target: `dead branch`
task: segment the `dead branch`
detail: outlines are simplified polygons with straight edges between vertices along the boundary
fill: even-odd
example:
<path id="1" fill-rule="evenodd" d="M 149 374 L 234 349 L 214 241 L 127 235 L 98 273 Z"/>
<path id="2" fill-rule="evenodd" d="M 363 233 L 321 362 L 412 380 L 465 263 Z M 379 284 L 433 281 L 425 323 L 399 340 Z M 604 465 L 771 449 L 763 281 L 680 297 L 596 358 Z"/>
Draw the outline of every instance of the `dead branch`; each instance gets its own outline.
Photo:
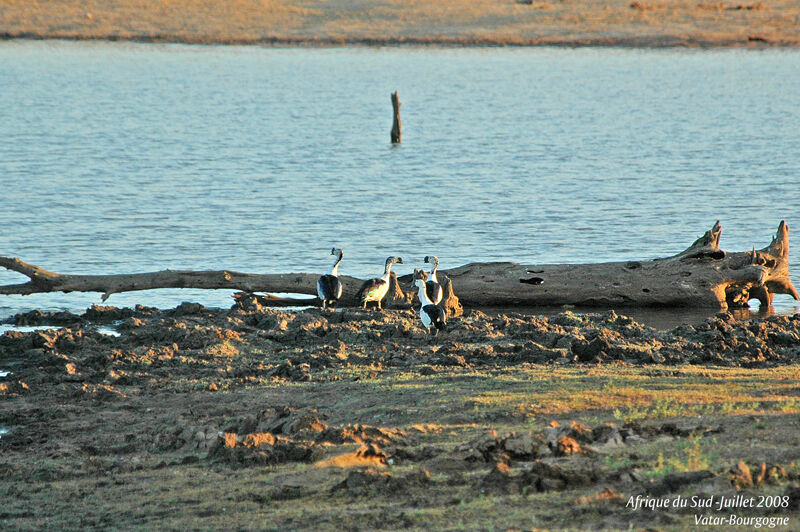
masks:
<path id="1" fill-rule="evenodd" d="M 788 267 L 789 245 L 789 227 L 782 221 L 772 242 L 761 250 L 726 252 L 719 247 L 721 227 L 719 222 L 682 252 L 670 257 L 641 261 L 564 265 L 523 265 L 505 262 L 473 263 L 449 270 L 440 270 L 445 297 L 442 303 L 451 315 L 460 314 L 463 304 L 474 307 L 499 306 L 511 307 L 560 306 L 565 305 L 607 307 L 702 307 L 726 309 L 745 307 L 750 299 L 758 299 L 763 306 L 770 306 L 775 294 L 788 294 L 798 300 L 798 294 L 791 281 Z M 112 294 L 129 291 L 170 288 L 232 289 L 246 292 L 316 294 L 317 273 L 250 274 L 226 270 L 210 271 L 170 270 L 148 273 L 104 275 L 80 275 L 55 273 L 14 258 L 0 257 L 0 266 L 27 276 L 30 281 L 20 284 L 0 286 L 0 294 L 27 294 L 54 292 L 101 292 L 103 302 Z M 392 273 L 391 286 L 384 304 L 389 308 L 410 308 L 414 293 L 411 274 L 398 278 Z M 356 306 L 355 295 L 363 280 L 340 275 L 344 294 L 339 306 Z M 319 305 L 317 300 L 268 297 L 277 305 Z M 453 285 L 457 287 L 458 297 L 454 294 Z"/>

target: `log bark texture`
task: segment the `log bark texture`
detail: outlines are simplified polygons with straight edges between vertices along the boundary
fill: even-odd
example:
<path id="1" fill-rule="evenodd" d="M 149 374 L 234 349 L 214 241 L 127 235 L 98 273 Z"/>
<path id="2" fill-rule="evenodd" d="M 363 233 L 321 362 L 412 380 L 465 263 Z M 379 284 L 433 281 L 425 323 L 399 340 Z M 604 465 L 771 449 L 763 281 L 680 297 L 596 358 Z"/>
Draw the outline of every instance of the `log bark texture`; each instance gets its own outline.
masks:
<path id="1" fill-rule="evenodd" d="M 302 273 L 252 274 L 229 270 L 207 271 L 181 270 L 165 270 L 157 272 L 130 274 L 100 275 L 85 275 L 63 274 L 48 271 L 38 266 L 25 263 L 17 258 L 0 257 L 0 266 L 27 276 L 30 280 L 26 283 L 0 286 L 0 294 L 17 294 L 24 295 L 49 292 L 101 292 L 103 302 L 114 293 L 154 289 L 171 288 L 230 289 L 251 292 L 275 292 L 309 294 L 316 295 L 316 282 L 321 274 Z M 355 301 L 354 295 L 364 280 L 348 276 L 339 276 L 343 286 L 343 292 Z M 274 298 L 292 304 L 310 304 L 319 303 L 319 299 Z"/>
<path id="2" fill-rule="evenodd" d="M 772 242 L 761 250 L 726 252 L 719 247 L 722 226 L 718 222 L 684 251 L 673 256 L 654 260 L 568 265 L 522 265 L 514 263 L 475 263 L 448 270 L 440 270 L 452 279 L 462 303 L 467 306 L 553 306 L 568 305 L 598 307 L 698 307 L 726 309 L 743 308 L 750 299 L 758 299 L 763 306 L 771 305 L 774 294 L 790 294 L 796 301 L 799 296 L 791 281 L 788 266 L 789 248 L 789 226 L 782 221 Z"/>
<path id="3" fill-rule="evenodd" d="M 674 256 L 654 260 L 568 265 L 523 265 L 508 262 L 474 263 L 439 272 L 445 295 L 443 303 L 450 315 L 460 314 L 462 305 L 476 307 L 494 306 L 523 307 L 571 305 L 597 307 L 700 307 L 724 309 L 742 308 L 750 299 L 757 299 L 765 306 L 771 305 L 774 294 L 788 294 L 798 300 L 798 294 L 791 281 L 788 267 L 789 245 L 789 227 L 782 221 L 772 242 L 761 250 L 726 252 L 719 247 L 721 227 L 718 222 L 684 251 Z M 54 273 L 14 258 L 0 257 L 0 266 L 26 275 L 30 280 L 26 283 L 0 286 L 0 294 L 27 294 L 51 292 L 101 292 L 103 302 L 113 293 L 162 288 L 234 289 L 249 292 L 316 294 L 317 273 L 249 274 L 229 270 L 211 271 L 167 270 L 149 273 L 106 275 L 79 275 Z M 391 286 L 383 305 L 389 308 L 410 308 L 415 292 L 412 285 L 413 274 L 397 277 L 392 273 Z M 340 276 L 343 286 L 343 296 L 338 306 L 357 306 L 356 294 L 363 280 L 348 276 Z M 317 299 L 273 298 L 274 306 L 321 304 Z"/>

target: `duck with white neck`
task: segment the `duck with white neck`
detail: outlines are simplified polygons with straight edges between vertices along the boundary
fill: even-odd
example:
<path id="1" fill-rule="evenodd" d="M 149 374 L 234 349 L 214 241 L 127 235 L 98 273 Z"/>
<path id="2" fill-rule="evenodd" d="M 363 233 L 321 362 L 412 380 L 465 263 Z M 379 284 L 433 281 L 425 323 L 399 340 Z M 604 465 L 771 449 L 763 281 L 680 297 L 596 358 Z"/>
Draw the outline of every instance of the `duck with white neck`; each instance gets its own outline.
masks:
<path id="1" fill-rule="evenodd" d="M 338 269 L 343 257 L 343 251 L 334 247 L 331 251 L 331 255 L 336 255 L 337 259 L 328 274 L 323 275 L 318 279 L 317 286 L 317 293 L 319 298 L 322 302 L 322 308 L 325 309 L 333 303 L 339 300 L 342 294 L 342 284 L 338 277 Z"/>
<path id="2" fill-rule="evenodd" d="M 434 304 L 439 304 L 443 297 L 443 290 L 438 281 L 437 272 L 439 261 L 438 257 L 434 256 L 424 256 L 424 263 L 431 263 L 434 265 L 430 274 L 426 282 L 426 289 L 429 300 Z"/>
<path id="3" fill-rule="evenodd" d="M 389 289 L 389 282 L 392 265 L 396 263 L 403 264 L 402 258 L 398 257 L 387 257 L 385 264 L 384 274 L 380 277 L 375 278 L 368 280 L 364 283 L 359 291 L 359 300 L 365 310 L 368 302 L 376 302 L 378 310 L 382 310 L 381 302 Z"/>
<path id="4" fill-rule="evenodd" d="M 426 282 L 421 279 L 416 279 L 414 283 L 419 289 L 418 295 L 421 303 L 420 311 L 420 318 L 423 325 L 429 333 L 432 332 L 437 336 L 439 331 L 444 331 L 446 327 L 446 313 L 441 307 L 432 303 L 427 294 Z"/>

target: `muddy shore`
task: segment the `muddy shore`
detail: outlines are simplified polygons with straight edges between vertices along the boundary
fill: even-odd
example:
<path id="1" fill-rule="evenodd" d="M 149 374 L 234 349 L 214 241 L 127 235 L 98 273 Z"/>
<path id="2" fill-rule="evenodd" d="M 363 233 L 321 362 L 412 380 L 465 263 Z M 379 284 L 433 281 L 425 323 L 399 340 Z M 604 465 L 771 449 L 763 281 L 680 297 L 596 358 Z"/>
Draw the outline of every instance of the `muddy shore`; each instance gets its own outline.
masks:
<path id="1" fill-rule="evenodd" d="M 84 314 L 33 312 L 14 317 L 16 325 L 60 327 L 27 332 L 9 331 L 0 336 L 0 369 L 12 372 L 0 380 L 0 425 L 10 431 L 0 438 L 0 519 L 11 529 L 286 529 L 509 528 L 681 530 L 694 523 L 698 508 L 637 510 L 625 505 L 630 498 L 778 496 L 782 507 L 738 510 L 743 516 L 789 520 L 776 530 L 796 530 L 800 520 L 800 363 L 800 315 L 739 321 L 724 313 L 697 324 L 659 331 L 612 312 L 584 315 L 567 312 L 548 318 L 515 314 L 490 316 L 474 310 L 451 320 L 449 331 L 435 339 L 425 334 L 412 311 L 309 310 L 293 313 L 260 307 L 256 299 L 243 298 L 229 311 L 187 303 L 173 309 L 93 307 Z"/>
<path id="2" fill-rule="evenodd" d="M 0 7 L 0 34 L 3 38 L 100 40 L 221 44 L 297 45 L 468 45 L 674 47 L 755 47 L 800 45 L 800 5 L 792 0 L 713 2 L 681 0 L 621 0 L 602 2 L 588 0 L 550 1 L 527 0 L 424 2 L 420 0 L 369 0 L 355 4 L 341 1 L 311 2 L 300 0 L 273 0 L 218 2 L 211 0 L 141 0 L 133 2 L 106 2 L 99 0 L 55 0 L 44 2 L 9 0 Z"/>

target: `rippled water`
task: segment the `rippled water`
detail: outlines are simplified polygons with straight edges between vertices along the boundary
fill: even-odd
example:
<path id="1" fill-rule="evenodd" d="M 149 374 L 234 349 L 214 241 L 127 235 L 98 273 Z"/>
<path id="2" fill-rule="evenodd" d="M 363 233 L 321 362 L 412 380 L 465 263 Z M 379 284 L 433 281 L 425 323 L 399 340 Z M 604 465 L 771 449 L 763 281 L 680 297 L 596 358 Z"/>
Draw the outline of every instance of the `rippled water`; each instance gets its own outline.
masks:
<path id="1" fill-rule="evenodd" d="M 645 259 L 679 252 L 720 218 L 723 224 L 722 248 L 740 250 L 767 245 L 781 218 L 797 228 L 800 206 L 800 54 L 796 51 L 645 51 L 610 49 L 266 48 L 19 41 L 0 43 L 0 181 L 0 253 L 63 272 L 118 273 L 190 268 L 268 272 L 328 270 L 331 245 L 346 249 L 341 272 L 361 276 L 380 273 L 387 254 L 404 256 L 406 273 L 428 253 L 440 256 L 443 269 L 479 259 L 541 263 Z M 228 307 L 231 293 L 172 290 L 113 295 L 108 304 L 172 306 L 186 299 Z M 49 294 L 25 297 L 0 296 L 0 318 L 31 308 L 81 309 L 99 300 L 99 294 Z M 391 107 L 388 93 L 398 89 L 403 103 L 403 145 L 390 147 Z M 25 282 L 25 277 L 0 271 L 0 283 Z M 794 309 L 789 296 L 777 296 L 776 308 Z M 790 264 L 796 279 L 800 275 L 795 251 Z"/>

